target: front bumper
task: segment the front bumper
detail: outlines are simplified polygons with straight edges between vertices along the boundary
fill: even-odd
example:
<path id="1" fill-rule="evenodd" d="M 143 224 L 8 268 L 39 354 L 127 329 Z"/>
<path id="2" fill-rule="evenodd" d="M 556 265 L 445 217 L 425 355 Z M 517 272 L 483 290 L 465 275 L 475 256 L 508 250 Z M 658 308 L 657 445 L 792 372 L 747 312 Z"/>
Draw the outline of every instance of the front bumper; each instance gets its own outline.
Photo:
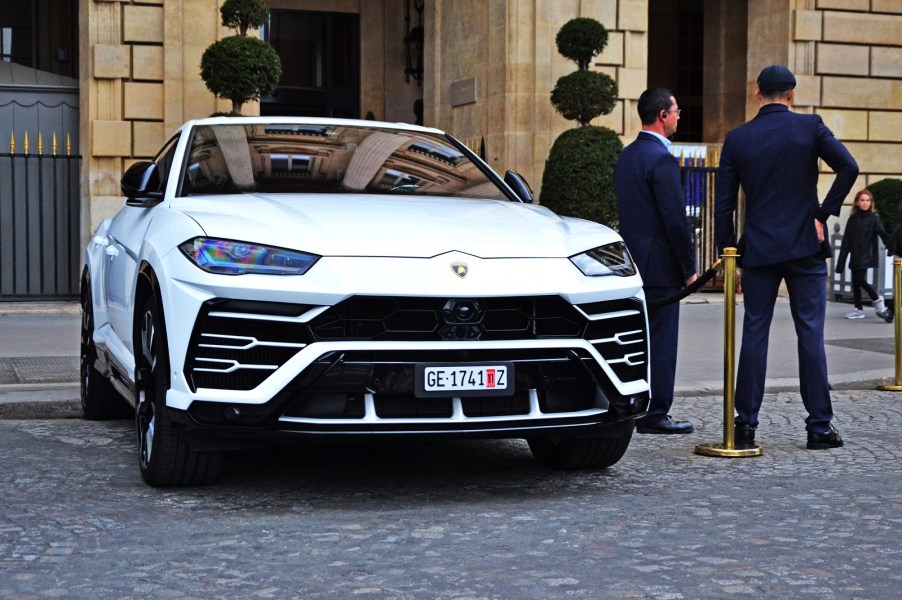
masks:
<path id="1" fill-rule="evenodd" d="M 468 299 L 465 323 L 455 315 L 455 299 L 354 296 L 332 307 L 216 299 L 203 303 L 191 335 L 182 372 L 193 399 L 185 409 L 171 411 L 174 419 L 190 430 L 236 436 L 286 434 L 315 436 L 394 435 L 447 435 L 493 437 L 524 437 L 534 435 L 596 435 L 598 429 L 643 415 L 648 403 L 647 364 L 648 350 L 644 304 L 635 298 L 572 306 L 559 296 Z M 515 390 L 511 396 L 417 397 L 415 381 L 416 365 L 423 362 L 465 364 L 503 362 L 514 364 Z"/>

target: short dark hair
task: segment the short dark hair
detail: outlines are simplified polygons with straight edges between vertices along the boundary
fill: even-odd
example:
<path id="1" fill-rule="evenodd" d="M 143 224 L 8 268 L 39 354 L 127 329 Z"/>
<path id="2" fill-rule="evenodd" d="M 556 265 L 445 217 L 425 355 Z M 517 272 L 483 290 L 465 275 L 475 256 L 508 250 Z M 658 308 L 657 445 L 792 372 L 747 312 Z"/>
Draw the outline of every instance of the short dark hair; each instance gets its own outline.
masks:
<path id="1" fill-rule="evenodd" d="M 640 119 L 643 125 L 650 125 L 654 123 L 660 112 L 669 110 L 674 101 L 674 94 L 667 88 L 650 88 L 643 92 L 639 98 L 637 108 Z"/>

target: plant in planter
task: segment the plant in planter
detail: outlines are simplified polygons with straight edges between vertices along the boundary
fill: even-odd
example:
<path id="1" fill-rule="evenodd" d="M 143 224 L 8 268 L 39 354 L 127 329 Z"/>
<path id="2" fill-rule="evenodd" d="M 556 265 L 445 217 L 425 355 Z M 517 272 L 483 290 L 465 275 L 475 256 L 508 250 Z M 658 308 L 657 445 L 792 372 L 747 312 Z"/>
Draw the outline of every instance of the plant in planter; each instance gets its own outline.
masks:
<path id="1" fill-rule="evenodd" d="M 579 18 L 566 22 L 555 37 L 558 51 L 567 58 L 577 63 L 578 70 L 559 79 L 551 93 L 551 102 L 557 112 L 567 119 L 577 121 L 578 127 L 565 131 L 555 140 L 545 166 L 540 203 L 560 214 L 579 217 L 617 227 L 617 212 L 613 178 L 614 165 L 623 146 L 616 132 L 608 128 L 589 125 L 592 119 L 611 112 L 615 108 L 618 91 L 616 82 L 606 74 L 588 70 L 592 58 L 603 50 L 608 40 L 608 34 L 603 25 L 594 19 Z"/>
<path id="2" fill-rule="evenodd" d="M 282 72 L 280 58 L 271 45 L 258 38 L 247 36 L 247 29 L 261 27 L 268 20 L 269 10 L 263 0 L 225 0 L 220 10 L 223 25 L 238 30 L 237 34 L 217 41 L 207 48 L 201 58 L 201 76 L 209 90 L 220 98 L 230 100 L 232 104 L 231 114 L 241 114 L 242 104 L 259 99 L 261 95 L 270 94 L 275 89 Z"/>
<path id="3" fill-rule="evenodd" d="M 887 178 L 869 185 L 868 188 L 873 195 L 876 207 L 885 228 L 887 232 L 892 232 L 896 226 L 901 225 L 897 221 L 899 207 L 902 205 L 902 179 L 891 178 Z"/>

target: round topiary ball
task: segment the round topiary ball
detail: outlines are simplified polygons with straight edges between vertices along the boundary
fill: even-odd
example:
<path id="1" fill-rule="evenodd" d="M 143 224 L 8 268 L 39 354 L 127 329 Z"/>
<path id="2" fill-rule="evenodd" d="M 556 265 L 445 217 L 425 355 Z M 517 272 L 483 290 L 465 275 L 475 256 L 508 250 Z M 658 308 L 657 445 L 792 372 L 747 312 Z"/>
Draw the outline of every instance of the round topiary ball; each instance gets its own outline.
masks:
<path id="1" fill-rule="evenodd" d="M 233 112 L 239 112 L 241 104 L 271 93 L 275 88 L 281 75 L 281 60 L 271 45 L 257 38 L 241 36 L 231 36 L 215 42 L 204 51 L 201 61 L 201 76 L 209 90 L 218 97 L 231 100 L 233 104 Z"/>
<path id="2" fill-rule="evenodd" d="M 610 113 L 614 109 L 618 92 L 617 83 L 608 75 L 601 73 L 589 71 L 577 71 L 559 78 L 551 94 L 551 102 L 557 112 L 569 120 L 576 120 L 581 126 L 586 126 L 597 116 Z"/>
<path id="3" fill-rule="evenodd" d="M 248 28 L 256 28 L 260 27 L 266 23 L 270 13 L 269 9 L 263 0 L 225 0 L 220 10 L 223 25 L 230 28 L 238 30 L 240 35 L 245 36 Z"/>
<path id="4" fill-rule="evenodd" d="M 541 190 L 540 203 L 560 215 L 579 217 L 617 228 L 618 220 L 613 174 L 616 161 L 623 146 L 616 132 L 604 127 L 586 126 L 564 131 L 554 142 L 545 166 Z"/>
<path id="5" fill-rule="evenodd" d="M 590 18 L 577 18 L 569 21 L 562 26 L 556 37 L 556 43 L 559 53 L 565 57 L 576 62 L 580 70 L 586 70 L 594 56 L 602 52 L 608 41 L 608 33 L 602 23 Z"/>

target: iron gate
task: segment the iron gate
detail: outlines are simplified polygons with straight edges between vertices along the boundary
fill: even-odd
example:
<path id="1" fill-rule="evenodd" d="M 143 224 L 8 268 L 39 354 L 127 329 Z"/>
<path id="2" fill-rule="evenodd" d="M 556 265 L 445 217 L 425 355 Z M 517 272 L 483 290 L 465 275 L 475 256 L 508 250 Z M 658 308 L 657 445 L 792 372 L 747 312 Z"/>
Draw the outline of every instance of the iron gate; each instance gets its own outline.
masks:
<path id="1" fill-rule="evenodd" d="M 58 140 L 55 133 L 46 143 L 40 134 L 30 142 L 26 132 L 20 141 L 10 134 L 8 153 L 0 153 L 0 300 L 64 299 L 77 297 L 79 284 L 78 272 L 81 261 L 80 234 L 80 156 L 71 154 L 71 140 Z"/>

